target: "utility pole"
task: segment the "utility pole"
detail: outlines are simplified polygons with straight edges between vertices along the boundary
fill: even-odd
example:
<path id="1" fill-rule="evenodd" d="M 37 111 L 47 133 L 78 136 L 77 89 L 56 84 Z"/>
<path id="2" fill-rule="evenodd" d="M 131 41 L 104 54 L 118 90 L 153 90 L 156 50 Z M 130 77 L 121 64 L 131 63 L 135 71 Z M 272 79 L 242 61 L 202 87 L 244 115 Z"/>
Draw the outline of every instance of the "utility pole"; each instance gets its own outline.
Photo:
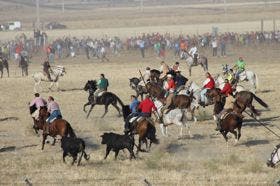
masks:
<path id="1" fill-rule="evenodd" d="M 142 13 L 143 11 L 143 0 L 140 0 L 140 9 Z"/>
<path id="2" fill-rule="evenodd" d="M 64 13 L 65 9 L 65 5 L 64 0 L 62 0 L 62 13 Z"/>
<path id="3" fill-rule="evenodd" d="M 36 0 L 36 15 L 37 19 L 36 24 L 37 29 L 41 28 L 40 27 L 40 15 L 39 4 L 39 0 Z"/>

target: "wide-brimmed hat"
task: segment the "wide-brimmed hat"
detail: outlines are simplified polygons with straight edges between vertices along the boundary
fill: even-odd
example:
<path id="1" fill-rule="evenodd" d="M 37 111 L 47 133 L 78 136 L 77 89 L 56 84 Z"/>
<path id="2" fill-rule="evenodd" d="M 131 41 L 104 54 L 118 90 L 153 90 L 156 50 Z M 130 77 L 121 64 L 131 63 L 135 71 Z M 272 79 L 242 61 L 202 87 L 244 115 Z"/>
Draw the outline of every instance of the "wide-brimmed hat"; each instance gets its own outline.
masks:
<path id="1" fill-rule="evenodd" d="M 170 74 L 167 74 L 168 79 L 169 78 L 170 78 L 174 77 Z"/>

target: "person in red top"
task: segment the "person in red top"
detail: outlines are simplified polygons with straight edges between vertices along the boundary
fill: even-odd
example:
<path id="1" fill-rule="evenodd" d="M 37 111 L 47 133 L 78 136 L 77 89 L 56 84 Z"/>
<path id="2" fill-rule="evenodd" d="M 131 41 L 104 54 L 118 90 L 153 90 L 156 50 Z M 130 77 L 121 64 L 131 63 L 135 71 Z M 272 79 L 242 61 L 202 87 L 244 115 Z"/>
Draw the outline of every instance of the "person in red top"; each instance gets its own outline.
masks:
<path id="1" fill-rule="evenodd" d="M 203 88 L 201 92 L 200 104 L 203 106 L 207 105 L 208 101 L 206 95 L 205 95 L 207 91 L 207 90 L 215 88 L 215 82 L 213 78 L 209 72 L 207 72 L 206 75 L 206 79 L 203 83 Z"/>
<path id="2" fill-rule="evenodd" d="M 151 100 L 149 95 L 147 95 L 145 99 L 139 104 L 138 109 L 142 110 L 141 111 L 140 115 L 146 117 L 151 117 L 151 114 L 152 112 L 157 110 L 157 109 L 155 105 L 152 100 Z"/>
<path id="3" fill-rule="evenodd" d="M 165 95 L 166 99 L 165 104 L 161 110 L 162 112 L 170 106 L 172 102 L 172 100 L 174 96 L 175 88 L 176 90 L 175 82 L 172 75 L 170 74 L 168 74 L 167 77 L 167 83 L 164 88 L 166 90 L 166 94 Z"/>
<path id="4" fill-rule="evenodd" d="M 227 96 L 233 92 L 231 85 L 228 80 L 229 79 L 225 79 L 225 84 L 222 90 L 221 89 L 221 93 L 226 95 Z"/>

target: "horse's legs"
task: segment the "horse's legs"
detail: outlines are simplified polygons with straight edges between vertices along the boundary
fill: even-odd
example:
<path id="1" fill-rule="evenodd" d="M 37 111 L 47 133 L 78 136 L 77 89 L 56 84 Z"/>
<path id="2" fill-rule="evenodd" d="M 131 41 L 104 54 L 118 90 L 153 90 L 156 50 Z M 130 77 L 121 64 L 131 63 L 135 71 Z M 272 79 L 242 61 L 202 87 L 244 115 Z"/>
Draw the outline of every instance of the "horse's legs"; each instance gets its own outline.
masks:
<path id="1" fill-rule="evenodd" d="M 235 138 L 235 142 L 236 144 L 238 140 L 237 133 L 235 130 L 231 130 L 233 131 L 229 131 L 233 134 L 234 134 Z"/>
<path id="2" fill-rule="evenodd" d="M 106 153 L 104 159 L 106 159 L 109 154 L 111 150 L 111 148 L 107 146 L 106 151 Z"/>
<path id="3" fill-rule="evenodd" d="M 103 115 L 100 117 L 102 118 L 106 115 L 108 111 L 108 106 L 110 105 L 106 104 L 105 107 L 105 111 Z"/>
<path id="4" fill-rule="evenodd" d="M 3 76 L 3 71 L 1 69 L 0 73 L 1 71 L 1 79 Z"/>
<path id="5" fill-rule="evenodd" d="M 47 137 L 47 135 L 45 134 L 43 134 L 42 147 L 42 151 L 44 149 L 45 141 Z M 44 131 L 43 130 L 43 132 L 44 132 Z"/>
<path id="6" fill-rule="evenodd" d="M 77 155 L 76 153 L 74 157 L 73 155 L 73 160 L 71 165 L 75 165 L 73 164 L 75 163 L 77 159 Z"/>
<path id="7" fill-rule="evenodd" d="M 9 68 L 6 68 L 8 76 L 9 78 Z"/>
<path id="8" fill-rule="evenodd" d="M 142 140 L 140 136 L 139 137 L 139 142 L 136 154 L 140 153 L 138 152 L 141 151 L 141 142 Z"/>
<path id="9" fill-rule="evenodd" d="M 241 136 L 241 127 L 238 127 L 238 135 L 237 140 L 239 140 Z"/>
<path id="10" fill-rule="evenodd" d="M 55 136 L 52 144 L 54 146 L 56 142 L 56 139 Z"/>
<path id="11" fill-rule="evenodd" d="M 84 104 L 83 109 L 84 112 L 86 112 L 85 108 L 87 108 L 85 107 L 91 104 L 89 101 L 88 103 Z"/>
<path id="12" fill-rule="evenodd" d="M 189 66 L 189 76 L 191 76 L 191 66 Z"/>
<path id="13" fill-rule="evenodd" d="M 250 109 L 253 115 L 253 117 L 259 116 L 259 113 L 258 112 L 252 104 L 253 103 L 249 103 L 248 106 Z"/>
<path id="14" fill-rule="evenodd" d="M 77 166 L 79 166 L 82 158 L 84 154 L 84 151 L 82 150 L 80 157 L 79 157 Z"/>
<path id="15" fill-rule="evenodd" d="M 54 83 L 56 84 L 57 91 L 60 91 L 58 80 Z"/>
<path id="16" fill-rule="evenodd" d="M 67 154 L 64 150 L 63 155 L 63 161 L 65 164 L 65 158 L 67 155 Z"/>
<path id="17" fill-rule="evenodd" d="M 86 117 L 87 119 L 89 116 L 89 115 L 91 112 L 94 106 L 94 104 L 92 104 L 90 108 Z"/>
<path id="18" fill-rule="evenodd" d="M 229 131 L 221 131 L 221 132 L 223 136 L 227 143 L 228 139 L 227 136 L 226 136 L 228 132 Z"/>
<path id="19" fill-rule="evenodd" d="M 118 107 L 116 103 L 114 104 L 112 104 L 117 110 L 119 113 L 119 118 L 121 115 L 120 108 Z"/>
<path id="20" fill-rule="evenodd" d="M 116 150 L 115 153 L 115 159 L 116 161 L 119 151 L 120 150 Z"/>

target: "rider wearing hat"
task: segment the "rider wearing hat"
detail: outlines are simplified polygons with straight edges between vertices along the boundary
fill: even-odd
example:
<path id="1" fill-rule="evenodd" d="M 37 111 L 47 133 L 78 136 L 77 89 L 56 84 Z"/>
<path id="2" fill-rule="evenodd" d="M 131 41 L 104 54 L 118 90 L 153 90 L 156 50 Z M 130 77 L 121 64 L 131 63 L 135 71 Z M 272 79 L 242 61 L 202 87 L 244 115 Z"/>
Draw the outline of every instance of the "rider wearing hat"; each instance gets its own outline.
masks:
<path id="1" fill-rule="evenodd" d="M 176 90 L 175 82 L 172 75 L 170 74 L 168 74 L 167 77 L 167 83 L 165 87 L 164 88 L 166 91 L 165 98 L 166 96 L 166 103 L 162 109 L 162 112 L 170 106 L 172 102 L 172 98 L 174 97 L 175 88 Z"/>

